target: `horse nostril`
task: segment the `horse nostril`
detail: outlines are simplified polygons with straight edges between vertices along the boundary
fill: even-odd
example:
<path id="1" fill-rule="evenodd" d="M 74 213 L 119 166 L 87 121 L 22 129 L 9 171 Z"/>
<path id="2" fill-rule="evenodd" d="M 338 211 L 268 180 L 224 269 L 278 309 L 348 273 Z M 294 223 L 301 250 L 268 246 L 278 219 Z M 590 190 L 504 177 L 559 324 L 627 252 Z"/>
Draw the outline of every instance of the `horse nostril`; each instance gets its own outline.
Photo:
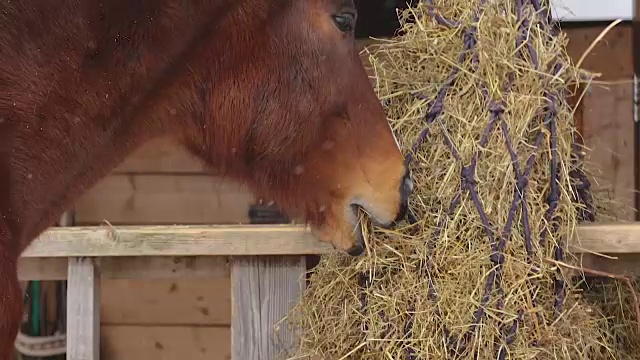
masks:
<path id="1" fill-rule="evenodd" d="M 414 186 L 412 178 L 408 170 L 407 170 L 404 175 L 401 182 L 399 192 L 400 190 L 400 206 L 399 211 L 396 217 L 393 222 L 394 225 L 403 220 L 407 216 L 408 210 L 408 203 L 409 197 L 413 191 Z"/>
<path id="2" fill-rule="evenodd" d="M 403 182 L 402 182 L 404 189 L 403 196 L 406 196 L 407 199 L 413 191 L 414 187 L 413 179 L 409 173 L 407 173 L 403 178 Z"/>
<path id="3" fill-rule="evenodd" d="M 357 257 L 363 254 L 365 249 L 363 245 L 359 244 L 357 244 L 347 250 L 347 253 L 348 255 L 353 257 Z"/>

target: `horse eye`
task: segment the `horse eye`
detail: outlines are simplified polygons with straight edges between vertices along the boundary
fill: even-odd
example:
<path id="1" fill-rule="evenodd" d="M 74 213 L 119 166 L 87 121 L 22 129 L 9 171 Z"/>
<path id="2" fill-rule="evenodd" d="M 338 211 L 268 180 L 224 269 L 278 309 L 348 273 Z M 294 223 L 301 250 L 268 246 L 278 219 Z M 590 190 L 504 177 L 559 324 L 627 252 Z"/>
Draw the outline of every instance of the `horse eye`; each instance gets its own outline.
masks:
<path id="1" fill-rule="evenodd" d="M 355 17 L 353 14 L 349 13 L 343 13 L 335 15 L 333 17 L 334 22 L 339 29 L 344 32 L 349 32 L 354 30 L 355 26 Z"/>

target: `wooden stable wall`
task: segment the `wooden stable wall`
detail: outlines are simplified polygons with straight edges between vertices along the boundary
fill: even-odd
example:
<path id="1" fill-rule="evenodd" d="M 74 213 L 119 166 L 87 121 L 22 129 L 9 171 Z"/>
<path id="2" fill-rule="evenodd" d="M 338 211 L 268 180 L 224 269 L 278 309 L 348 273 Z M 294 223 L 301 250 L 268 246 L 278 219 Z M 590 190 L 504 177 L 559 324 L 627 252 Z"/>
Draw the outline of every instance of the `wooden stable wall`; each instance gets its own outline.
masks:
<path id="1" fill-rule="evenodd" d="M 249 222 L 247 207 L 253 200 L 243 189 L 233 183 L 205 175 L 200 163 L 171 141 L 163 139 L 147 144 L 131 156 L 112 173 L 86 194 L 77 202 L 75 219 L 76 225 L 96 224 L 106 220 L 113 224 L 171 224 L 175 223 L 188 224 Z"/>
<path id="2" fill-rule="evenodd" d="M 588 89 L 576 114 L 586 146 L 591 150 L 587 159 L 590 163 L 590 167 L 598 178 L 593 183 L 593 188 L 608 189 L 614 200 L 628 207 L 629 211 L 616 213 L 620 220 L 635 220 L 635 169 L 634 144 L 635 140 L 633 110 L 633 75 L 632 50 L 632 25 L 624 23 L 614 27 L 590 52 L 581 66 L 586 70 L 602 75 L 596 80 L 604 84 L 592 84 Z M 570 39 L 567 49 L 570 56 L 577 62 L 609 23 L 601 23 L 596 25 L 582 24 L 566 25 L 564 29 Z"/>
<path id="3" fill-rule="evenodd" d="M 212 259 L 213 277 L 188 280 L 161 279 L 156 280 L 104 279 L 102 283 L 101 322 L 101 353 L 103 359 L 133 360 L 196 359 L 230 359 L 231 292 L 230 271 L 225 258 Z M 249 222 L 248 210 L 253 201 L 253 196 L 234 183 L 205 175 L 201 164 L 171 141 L 159 140 L 144 146 L 131 156 L 109 176 L 99 183 L 78 201 L 75 207 L 75 225 L 99 225 L 107 221 L 112 225 L 133 224 L 232 224 Z M 182 263 L 168 264 L 176 268 L 191 266 L 186 258 Z"/>
<path id="4" fill-rule="evenodd" d="M 101 311 L 102 333 L 101 337 L 102 358 L 123 360 L 206 359 L 213 360 L 230 358 L 230 331 L 231 315 L 230 271 L 225 259 L 218 259 L 212 265 L 217 271 L 208 279 L 179 280 L 103 280 Z M 120 224 L 228 224 L 248 222 L 248 208 L 254 199 L 248 192 L 230 182 L 206 176 L 200 164 L 168 140 L 160 140 L 144 146 L 78 201 L 75 208 L 75 225 Z M 606 88 L 594 85 L 590 88 L 577 115 L 581 119 L 586 143 L 595 150 L 590 160 L 601 170 L 604 181 L 593 186 L 610 185 L 617 200 L 633 206 L 633 145 L 631 40 L 630 26 L 619 26 L 613 30 L 585 61 L 584 68 L 604 74 L 601 80 L 621 82 Z M 569 53 L 576 61 L 605 27 L 599 25 L 565 29 L 570 36 Z M 192 266 L 184 261 L 170 265 L 177 268 Z"/>

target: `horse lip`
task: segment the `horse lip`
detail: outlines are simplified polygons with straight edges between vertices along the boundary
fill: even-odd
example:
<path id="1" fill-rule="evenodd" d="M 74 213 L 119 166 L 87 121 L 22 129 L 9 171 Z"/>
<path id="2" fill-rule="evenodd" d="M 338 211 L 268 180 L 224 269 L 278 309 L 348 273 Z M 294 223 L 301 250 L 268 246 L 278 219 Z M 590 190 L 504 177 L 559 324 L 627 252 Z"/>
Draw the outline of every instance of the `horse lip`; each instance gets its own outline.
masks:
<path id="1" fill-rule="evenodd" d="M 353 257 L 357 257 L 362 255 L 364 252 L 364 246 L 360 245 L 355 245 L 348 250 L 347 249 L 347 254 Z"/>
<path id="2" fill-rule="evenodd" d="M 407 218 L 409 214 L 409 199 L 413 192 L 414 186 L 413 180 L 411 176 L 410 172 L 407 171 L 403 178 L 399 189 L 401 200 L 399 211 L 394 220 L 392 221 L 391 226 L 396 227 L 403 220 Z"/>
<path id="3" fill-rule="evenodd" d="M 366 245 L 364 239 L 363 229 L 361 221 L 358 220 L 358 216 L 359 206 L 355 205 L 352 205 L 352 209 L 356 218 L 355 231 L 354 229 L 355 240 L 355 244 L 350 248 L 346 251 L 348 255 L 356 257 L 362 255 L 366 249 Z"/>

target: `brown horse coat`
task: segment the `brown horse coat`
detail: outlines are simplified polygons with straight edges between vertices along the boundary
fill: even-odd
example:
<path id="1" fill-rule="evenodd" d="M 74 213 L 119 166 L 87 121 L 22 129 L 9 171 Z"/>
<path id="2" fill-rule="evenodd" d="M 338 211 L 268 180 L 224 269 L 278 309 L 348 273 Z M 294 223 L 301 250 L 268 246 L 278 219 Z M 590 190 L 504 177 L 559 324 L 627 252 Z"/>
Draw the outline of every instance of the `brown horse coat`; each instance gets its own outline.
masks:
<path id="1" fill-rule="evenodd" d="M 127 1 L 69 0 L 47 1 L 15 0 L 0 3 L 0 360 L 9 360 L 22 309 L 16 271 L 17 258 L 35 237 L 51 225 L 85 191 L 114 168 L 135 149 L 152 138 L 169 137 L 181 142 L 189 151 L 209 165 L 212 171 L 245 183 L 259 196 L 275 200 L 286 214 L 305 218 L 318 238 L 354 255 L 362 253 L 362 241 L 353 209 L 361 206 L 384 227 L 403 216 L 411 184 L 397 145 L 356 51 L 352 30 L 356 16 L 353 0 L 197 0 L 185 1 L 153 0 Z"/>

